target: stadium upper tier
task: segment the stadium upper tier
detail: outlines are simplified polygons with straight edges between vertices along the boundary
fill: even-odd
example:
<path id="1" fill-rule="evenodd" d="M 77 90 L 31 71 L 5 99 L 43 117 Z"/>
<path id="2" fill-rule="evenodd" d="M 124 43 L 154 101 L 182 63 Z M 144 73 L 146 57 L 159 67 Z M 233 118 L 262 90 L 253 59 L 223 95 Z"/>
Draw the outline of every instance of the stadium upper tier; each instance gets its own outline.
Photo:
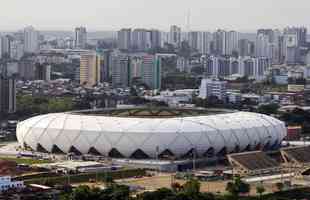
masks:
<path id="1" fill-rule="evenodd" d="M 221 110 L 217 110 L 150 108 L 134 108 L 132 109 L 112 109 L 80 111 L 42 115 L 34 117 L 19 123 L 17 127 L 17 137 L 19 144 L 23 147 L 29 147 L 34 150 L 51 152 L 56 153 L 66 153 L 73 152 L 77 154 L 100 154 L 105 156 L 143 159 L 150 158 L 185 158 L 194 156 L 201 157 L 223 156 L 227 153 L 267 149 L 277 149 L 286 135 L 286 129 L 284 123 L 272 117 L 256 113 L 240 112 L 230 112 Z"/>

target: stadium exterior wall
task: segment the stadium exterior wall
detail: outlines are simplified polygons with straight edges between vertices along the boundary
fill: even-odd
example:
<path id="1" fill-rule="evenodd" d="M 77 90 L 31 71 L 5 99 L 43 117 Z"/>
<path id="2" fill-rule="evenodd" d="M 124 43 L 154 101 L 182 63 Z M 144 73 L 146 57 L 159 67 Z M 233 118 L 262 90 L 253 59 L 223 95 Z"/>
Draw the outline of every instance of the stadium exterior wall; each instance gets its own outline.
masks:
<path id="1" fill-rule="evenodd" d="M 272 117 L 256 113 L 240 112 L 212 115 L 183 117 L 161 118 L 136 118 L 86 115 L 67 112 L 69 113 L 61 113 L 42 115 L 34 117 L 19 123 L 17 127 L 17 137 L 19 144 L 23 147 L 28 146 L 34 150 L 52 152 L 59 152 L 67 153 L 72 152 L 84 154 L 93 153 L 114 157 L 137 158 L 147 158 L 168 157 L 183 158 L 193 156 L 194 152 L 197 157 L 207 157 L 220 156 L 228 153 L 246 151 L 261 149 L 277 149 L 286 135 L 286 129 L 284 123 Z"/>

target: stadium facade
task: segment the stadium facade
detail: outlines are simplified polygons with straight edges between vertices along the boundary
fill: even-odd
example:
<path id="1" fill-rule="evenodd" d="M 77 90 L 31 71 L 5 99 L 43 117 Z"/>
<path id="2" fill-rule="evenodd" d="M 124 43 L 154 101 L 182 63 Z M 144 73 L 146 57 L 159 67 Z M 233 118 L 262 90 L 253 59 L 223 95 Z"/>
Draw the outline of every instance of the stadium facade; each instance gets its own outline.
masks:
<path id="1" fill-rule="evenodd" d="M 166 158 L 171 157 L 179 159 L 190 157 L 194 155 L 198 157 L 210 157 L 223 156 L 228 153 L 256 150 L 264 150 L 277 149 L 286 135 L 286 129 L 284 123 L 272 117 L 256 113 L 242 112 L 229 112 L 192 109 L 160 109 L 137 108 L 133 109 L 110 109 L 90 111 L 80 111 L 51 114 L 37 116 L 21 122 L 17 125 L 17 139 L 22 148 L 29 147 L 36 151 L 40 151 L 56 153 L 97 154 L 111 157 L 120 158 L 146 159 L 149 158 Z"/>

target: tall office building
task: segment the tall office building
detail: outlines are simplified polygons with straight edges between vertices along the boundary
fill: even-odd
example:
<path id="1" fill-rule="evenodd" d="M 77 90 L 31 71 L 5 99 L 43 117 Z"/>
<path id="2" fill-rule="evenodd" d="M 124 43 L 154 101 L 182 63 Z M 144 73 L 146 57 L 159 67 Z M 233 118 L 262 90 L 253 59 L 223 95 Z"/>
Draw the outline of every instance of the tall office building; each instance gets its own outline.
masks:
<path id="1" fill-rule="evenodd" d="M 120 29 L 122 30 L 118 31 L 117 35 L 118 41 L 118 48 L 122 50 L 129 50 L 131 47 L 131 29 Z"/>
<path id="2" fill-rule="evenodd" d="M 129 56 L 125 55 L 117 54 L 119 55 L 113 55 L 112 58 L 112 86 L 115 87 L 129 87 L 131 83 L 131 60 Z"/>
<path id="3" fill-rule="evenodd" d="M 84 49 L 86 48 L 87 44 L 87 32 L 85 27 L 79 27 L 75 28 L 75 48 Z"/>
<path id="4" fill-rule="evenodd" d="M 87 87 L 91 87 L 99 83 L 100 81 L 100 66 L 101 68 L 100 61 L 100 56 L 95 52 L 84 52 L 86 53 L 82 53 L 80 59 L 80 83 L 81 85 L 85 85 Z"/>
<path id="5" fill-rule="evenodd" d="M 27 53 L 37 53 L 39 49 L 39 35 L 38 31 L 37 31 L 31 26 L 29 26 L 24 29 L 24 52 Z"/>
<path id="6" fill-rule="evenodd" d="M 170 28 L 170 30 L 169 43 L 172 44 L 177 47 L 180 46 L 181 42 L 181 28 L 175 25 L 172 25 Z"/>

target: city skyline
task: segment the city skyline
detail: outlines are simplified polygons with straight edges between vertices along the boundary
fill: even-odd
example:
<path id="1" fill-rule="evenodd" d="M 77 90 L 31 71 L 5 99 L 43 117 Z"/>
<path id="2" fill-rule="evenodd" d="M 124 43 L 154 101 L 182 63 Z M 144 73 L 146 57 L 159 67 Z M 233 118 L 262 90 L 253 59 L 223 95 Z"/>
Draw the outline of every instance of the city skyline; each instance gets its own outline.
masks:
<path id="1" fill-rule="evenodd" d="M 167 31 L 172 23 L 182 27 L 182 29 L 199 30 L 214 30 L 218 28 L 228 29 L 232 29 L 240 31 L 254 31 L 259 28 L 281 28 L 294 25 L 310 27 L 310 23 L 307 20 L 307 10 L 310 6 L 309 2 L 305 0 L 301 0 L 297 2 L 284 2 L 279 0 L 245 1 L 247 0 L 219 1 L 208 1 L 196 0 L 195 3 L 189 2 L 164 1 L 160 0 L 152 2 L 146 2 L 142 0 L 134 0 L 129 2 L 120 0 L 104 2 L 95 0 L 91 3 L 78 0 L 74 1 L 70 0 L 65 2 L 58 0 L 43 3 L 32 0 L 25 2 L 14 0 L 3 3 L 0 9 L 0 16 L 3 20 L 0 23 L 1 30 L 6 31 L 17 30 L 28 25 L 32 25 L 41 30 L 72 30 L 73 27 L 82 25 L 87 27 L 89 31 L 110 30 L 114 31 L 124 27 L 143 27 L 150 28 L 152 27 Z M 188 16 L 190 12 L 190 26 L 187 26 Z"/>

